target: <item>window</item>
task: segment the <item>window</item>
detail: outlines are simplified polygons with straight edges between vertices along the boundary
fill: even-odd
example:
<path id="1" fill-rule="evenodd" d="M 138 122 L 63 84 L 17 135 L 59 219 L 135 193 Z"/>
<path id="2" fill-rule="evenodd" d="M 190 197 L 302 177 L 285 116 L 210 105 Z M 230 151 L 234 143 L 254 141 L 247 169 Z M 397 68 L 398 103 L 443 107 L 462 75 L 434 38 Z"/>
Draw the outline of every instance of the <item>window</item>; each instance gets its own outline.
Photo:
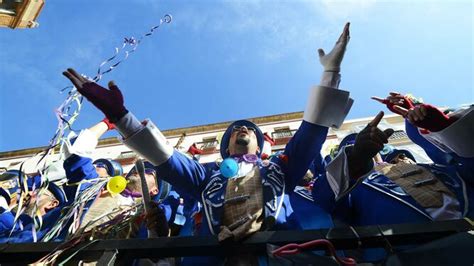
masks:
<path id="1" fill-rule="evenodd" d="M 203 138 L 203 141 L 201 142 L 196 143 L 198 148 L 199 149 L 203 151 L 203 154 L 210 154 L 216 152 L 218 144 L 218 141 L 216 137 L 215 136 L 213 137 L 207 137 Z"/>
<path id="2" fill-rule="evenodd" d="M 288 143 L 289 141 L 293 136 L 296 131 L 297 130 L 292 130 L 287 126 L 283 127 L 278 127 L 274 128 L 274 132 L 272 133 L 272 137 L 275 141 L 275 145 L 283 145 Z"/>

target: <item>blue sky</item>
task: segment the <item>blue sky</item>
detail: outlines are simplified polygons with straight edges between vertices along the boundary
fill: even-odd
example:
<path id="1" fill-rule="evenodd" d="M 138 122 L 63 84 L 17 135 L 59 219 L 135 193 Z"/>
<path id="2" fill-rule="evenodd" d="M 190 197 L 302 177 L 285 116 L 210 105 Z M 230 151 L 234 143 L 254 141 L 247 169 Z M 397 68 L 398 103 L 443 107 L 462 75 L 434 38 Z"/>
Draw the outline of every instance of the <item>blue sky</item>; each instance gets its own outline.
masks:
<path id="1" fill-rule="evenodd" d="M 58 92 L 69 83 L 60 73 L 68 67 L 73 67 L 85 75 L 93 76 L 99 64 L 113 53 L 116 46 L 120 46 L 124 37 L 138 37 L 155 25 L 165 13 L 173 14 L 173 22 L 160 28 L 152 37 L 145 40 L 131 57 L 101 81 L 104 86 L 109 79 L 115 80 L 125 96 L 126 106 L 140 118 L 150 118 L 162 129 L 176 128 L 304 110 L 310 86 L 319 84 L 321 69 L 317 55 L 317 48 L 331 49 L 346 21 L 351 21 L 351 38 L 342 67 L 342 89 L 350 90 L 355 102 L 348 119 L 375 115 L 383 107 L 369 99 L 372 95 L 384 96 L 391 90 L 412 93 L 435 105 L 450 106 L 474 102 L 473 81 L 473 7 L 471 1 L 380 1 L 373 0 L 355 1 L 241 1 L 119 0 L 51 1 L 46 2 L 38 20 L 40 28 L 25 30 L 0 29 L 0 152 L 47 145 L 56 129 L 57 123 L 54 111 L 67 96 Z M 79 129 L 88 127 L 102 119 L 102 114 L 86 101 L 79 118 L 72 128 Z M 105 137 L 116 136 L 115 131 Z"/>

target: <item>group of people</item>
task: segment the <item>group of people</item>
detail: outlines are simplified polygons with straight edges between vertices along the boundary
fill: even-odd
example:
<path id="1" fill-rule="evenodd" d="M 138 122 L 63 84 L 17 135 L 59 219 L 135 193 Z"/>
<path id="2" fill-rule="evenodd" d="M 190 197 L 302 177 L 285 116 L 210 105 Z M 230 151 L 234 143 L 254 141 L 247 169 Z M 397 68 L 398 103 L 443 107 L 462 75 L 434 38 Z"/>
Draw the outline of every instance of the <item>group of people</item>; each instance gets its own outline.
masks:
<path id="1" fill-rule="evenodd" d="M 405 117 L 406 133 L 413 142 L 423 148 L 434 163 L 428 164 L 417 163 L 411 152 L 388 147 L 388 140 L 394 131 L 390 128 L 383 131 L 377 127 L 385 112 L 381 112 L 359 133 L 349 135 L 341 142 L 335 158 L 322 158 L 321 151 L 330 127 L 340 127 L 353 103 L 348 91 L 339 89 L 341 64 L 350 38 L 348 22 L 331 52 L 327 53 L 319 49 L 319 57 L 324 70 L 320 84 L 311 89 L 301 125 L 282 152 L 263 159 L 262 152 L 265 138 L 258 126 L 247 120 L 236 121 L 227 128 L 220 142 L 220 153 L 225 162 L 235 162 L 235 171 L 224 171 L 223 164 L 218 162 L 202 164 L 173 148 L 151 120 L 141 121 L 125 108 L 123 94 L 112 80 L 105 89 L 69 68 L 63 73 L 86 99 L 105 114 L 106 119 L 76 136 L 68 136 L 64 166 L 67 182 L 61 186 L 38 177 L 27 177 L 20 172 L 8 172 L 12 177 L 11 186 L 0 190 L 0 242 L 21 242 L 50 240 L 63 241 L 80 232 L 87 232 L 115 220 L 117 215 L 132 214 L 143 219 L 131 219 L 134 229 L 117 230 L 116 237 L 143 237 L 175 235 L 216 235 L 219 241 L 239 241 L 258 231 L 327 228 L 342 224 L 356 226 L 420 222 L 469 218 L 474 218 L 474 145 L 471 137 L 474 132 L 474 111 L 472 107 L 447 113 L 432 105 L 413 102 L 409 97 L 393 92 L 384 98 L 372 97 L 391 111 Z M 146 161 L 144 174 L 132 169 L 126 176 L 128 182 L 124 191 L 116 195 L 107 189 L 109 177 L 120 174 L 120 167 L 110 161 L 90 159 L 99 138 L 105 131 L 114 129 L 120 133 L 122 142 Z M 263 261 L 253 254 L 241 254 L 235 257 L 203 257 L 190 259 L 192 264 L 221 265 L 257 265 Z M 143 178 L 145 178 L 153 204 L 145 211 L 139 205 L 143 190 Z M 368 250 L 362 259 L 369 261 L 381 261 L 386 254 L 378 250 Z M 184 230 L 189 221 L 194 230 Z M 169 230 L 174 226 L 182 230 Z"/>

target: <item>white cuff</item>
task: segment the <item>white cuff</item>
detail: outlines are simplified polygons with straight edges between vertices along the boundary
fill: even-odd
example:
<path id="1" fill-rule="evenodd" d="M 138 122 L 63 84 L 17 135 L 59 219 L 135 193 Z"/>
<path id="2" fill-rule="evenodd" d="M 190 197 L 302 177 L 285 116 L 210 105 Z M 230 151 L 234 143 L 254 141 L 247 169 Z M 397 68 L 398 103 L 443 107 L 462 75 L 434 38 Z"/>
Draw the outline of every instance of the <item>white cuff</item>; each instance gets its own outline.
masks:
<path id="1" fill-rule="evenodd" d="M 340 74 L 336 72 L 324 71 L 321 80 L 320 85 L 337 89 L 339 86 L 341 76 Z"/>
<path id="2" fill-rule="evenodd" d="M 346 150 L 347 149 L 352 147 L 344 147 L 332 161 L 327 165 L 326 170 L 326 177 L 331 188 L 335 196 L 336 201 L 348 193 L 358 185 L 358 183 L 365 179 L 366 176 L 372 172 L 372 170 L 367 173 L 359 178 L 357 182 L 351 187 L 349 187 L 350 181 L 349 167 Z"/>
<path id="3" fill-rule="evenodd" d="M 70 132 L 65 142 L 64 150 L 66 158 L 69 158 L 73 153 L 79 156 L 91 158 L 96 147 L 98 143 L 98 140 L 96 135 L 88 129 L 83 129 L 76 138 L 75 132 Z"/>
<path id="4" fill-rule="evenodd" d="M 339 128 L 342 124 L 350 109 L 354 101 L 349 96 L 349 92 L 346 91 L 323 86 L 312 87 L 308 100 L 303 119 L 308 122 L 322 126 Z"/>
<path id="5" fill-rule="evenodd" d="M 149 161 L 154 165 L 157 166 L 165 162 L 170 158 L 173 153 L 173 148 L 168 142 L 165 137 L 157 127 L 150 120 L 145 120 L 145 126 L 140 129 L 135 133 L 127 138 L 121 140 L 125 145 L 145 159 Z"/>
<path id="6" fill-rule="evenodd" d="M 462 111 L 462 115 L 458 120 L 448 127 L 438 132 L 432 132 L 428 134 L 420 134 L 443 151 L 449 153 L 454 153 L 459 156 L 469 158 L 474 156 L 474 142 L 473 138 L 474 134 L 474 107 L 471 107 Z"/>
<path id="7" fill-rule="evenodd" d="M 144 127 L 138 119 L 130 112 L 129 112 L 124 116 L 116 123 L 115 124 L 116 127 L 120 133 L 124 138 L 127 138 L 140 130 Z"/>

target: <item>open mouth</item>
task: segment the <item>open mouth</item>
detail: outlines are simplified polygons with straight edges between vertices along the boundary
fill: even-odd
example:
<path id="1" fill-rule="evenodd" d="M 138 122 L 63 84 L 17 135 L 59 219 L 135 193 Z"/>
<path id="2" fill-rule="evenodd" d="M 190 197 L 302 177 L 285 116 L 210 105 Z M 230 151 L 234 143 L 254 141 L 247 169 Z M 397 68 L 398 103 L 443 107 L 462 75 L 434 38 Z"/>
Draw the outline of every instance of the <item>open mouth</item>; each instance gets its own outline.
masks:
<path id="1" fill-rule="evenodd" d="M 237 136 L 239 138 L 244 138 L 249 136 L 248 132 L 239 132 Z"/>

